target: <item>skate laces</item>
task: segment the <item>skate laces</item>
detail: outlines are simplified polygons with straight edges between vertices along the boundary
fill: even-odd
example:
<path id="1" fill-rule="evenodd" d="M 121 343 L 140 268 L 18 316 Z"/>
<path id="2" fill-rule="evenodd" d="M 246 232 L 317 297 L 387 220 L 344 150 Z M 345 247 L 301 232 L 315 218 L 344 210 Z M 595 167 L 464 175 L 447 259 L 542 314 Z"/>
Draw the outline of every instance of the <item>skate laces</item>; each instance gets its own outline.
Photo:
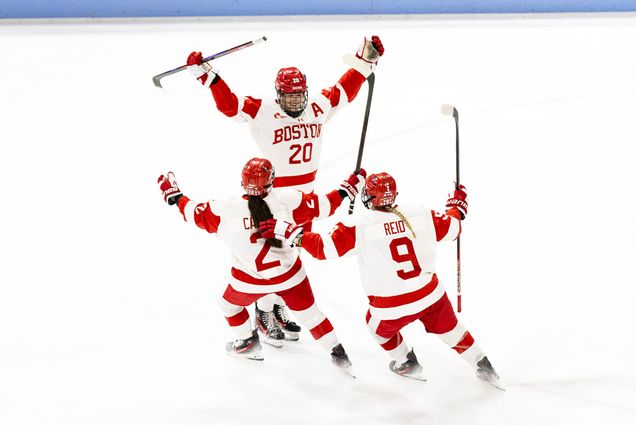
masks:
<path id="1" fill-rule="evenodd" d="M 268 314 L 267 312 L 267 321 L 266 325 L 268 330 L 270 331 L 275 330 L 278 328 L 273 312 L 269 312 Z"/>
<path id="2" fill-rule="evenodd" d="M 269 312 L 261 311 L 261 321 L 265 326 L 269 334 L 272 331 L 276 331 L 278 328 L 275 316 L 273 311 Z"/>
<path id="3" fill-rule="evenodd" d="M 280 320 L 286 323 L 292 322 L 287 314 L 287 313 L 286 309 L 279 305 L 275 305 L 275 309 Z"/>

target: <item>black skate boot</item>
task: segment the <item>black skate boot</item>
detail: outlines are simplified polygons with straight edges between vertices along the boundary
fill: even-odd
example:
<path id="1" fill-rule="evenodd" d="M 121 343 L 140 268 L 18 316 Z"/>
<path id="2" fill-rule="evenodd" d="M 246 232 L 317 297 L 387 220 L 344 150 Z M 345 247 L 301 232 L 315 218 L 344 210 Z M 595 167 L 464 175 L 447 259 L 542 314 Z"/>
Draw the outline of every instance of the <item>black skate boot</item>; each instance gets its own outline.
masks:
<path id="1" fill-rule="evenodd" d="M 422 373 L 423 368 L 419 363 L 415 354 L 412 349 L 407 355 L 407 360 L 403 363 L 399 365 L 396 365 L 396 360 L 392 360 L 389 365 L 390 370 L 398 375 L 406 377 L 423 381 L 427 381 L 426 380 Z"/>
<path id="2" fill-rule="evenodd" d="M 255 317 L 256 327 L 263 336 L 263 342 L 276 348 L 281 348 L 283 345 L 283 340 L 285 339 L 285 335 L 274 316 L 274 312 L 266 312 L 261 310 L 255 305 Z"/>
<path id="3" fill-rule="evenodd" d="M 339 344 L 332 348 L 331 355 L 333 363 L 344 371 L 349 375 L 355 378 L 355 374 L 353 373 L 352 364 L 347 355 L 342 345 L 343 344 Z"/>
<path id="4" fill-rule="evenodd" d="M 299 334 L 302 328 L 294 322 L 290 320 L 287 311 L 286 307 L 282 305 L 275 304 L 273 309 L 274 315 L 279 326 L 284 333 L 286 339 L 292 341 L 299 341 Z"/>
<path id="5" fill-rule="evenodd" d="M 477 364 L 476 376 L 481 380 L 486 382 L 502 390 L 506 390 L 501 386 L 500 378 L 492 366 L 486 355 Z"/>
<path id="6" fill-rule="evenodd" d="M 226 351 L 230 356 L 246 358 L 252 360 L 262 360 L 264 359 L 261 353 L 261 346 L 257 332 L 254 330 L 251 337 L 244 339 L 238 339 L 233 342 L 228 342 L 226 345 Z"/>

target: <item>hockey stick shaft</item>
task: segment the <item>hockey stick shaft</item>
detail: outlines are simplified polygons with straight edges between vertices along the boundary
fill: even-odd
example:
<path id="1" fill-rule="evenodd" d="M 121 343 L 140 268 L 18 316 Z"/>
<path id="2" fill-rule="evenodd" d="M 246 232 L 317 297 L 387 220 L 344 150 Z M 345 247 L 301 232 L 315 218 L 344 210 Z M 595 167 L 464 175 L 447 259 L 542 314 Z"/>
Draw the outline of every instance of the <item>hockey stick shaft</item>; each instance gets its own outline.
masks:
<path id="1" fill-rule="evenodd" d="M 360 170 L 361 166 L 363 153 L 367 130 L 374 87 L 375 78 L 375 74 L 371 73 L 367 78 L 368 90 L 367 100 L 360 141 L 355 171 L 356 173 Z M 354 200 L 350 201 L 349 209 L 348 213 L 351 215 L 354 209 Z"/>
<path id="2" fill-rule="evenodd" d="M 452 115 L 455 123 L 455 140 L 456 162 L 456 171 L 455 188 L 459 190 L 460 182 L 460 166 L 459 143 L 459 118 L 457 109 L 450 105 L 442 105 L 442 113 L 446 115 Z M 460 237 L 459 235 L 456 240 L 457 242 L 457 247 L 456 251 L 457 255 L 457 311 L 459 314 L 462 310 L 461 276 L 461 260 Z"/>
<path id="3" fill-rule="evenodd" d="M 457 108 L 453 108 L 453 116 L 455 124 L 456 148 L 456 189 L 459 189 L 460 183 L 460 166 L 459 143 L 459 120 Z M 460 239 L 460 235 L 457 238 L 457 310 L 459 314 L 462 310 L 462 306 L 461 279 L 461 260 Z"/>
<path id="4" fill-rule="evenodd" d="M 266 41 L 268 39 L 264 36 L 261 38 L 247 42 L 223 51 L 210 56 L 206 57 L 202 59 L 202 63 L 208 62 L 213 60 L 227 55 L 262 42 Z M 153 76 L 153 82 L 156 87 L 162 88 L 161 83 L 161 79 L 165 77 L 182 71 L 186 69 L 188 65 L 183 65 L 178 67 L 160 74 Z"/>

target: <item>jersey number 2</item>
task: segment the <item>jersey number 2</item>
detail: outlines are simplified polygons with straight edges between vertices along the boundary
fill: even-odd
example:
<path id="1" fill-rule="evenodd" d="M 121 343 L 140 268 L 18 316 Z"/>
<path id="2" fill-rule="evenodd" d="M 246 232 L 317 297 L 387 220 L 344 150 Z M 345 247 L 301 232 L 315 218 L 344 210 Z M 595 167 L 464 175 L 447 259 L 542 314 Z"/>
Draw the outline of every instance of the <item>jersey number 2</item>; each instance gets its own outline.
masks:
<path id="1" fill-rule="evenodd" d="M 311 142 L 309 142 L 303 145 L 297 144 L 290 145 L 290 148 L 293 152 L 289 159 L 289 164 L 299 164 L 303 162 L 307 162 L 311 161 L 313 146 Z"/>
<path id="2" fill-rule="evenodd" d="M 265 242 L 262 248 L 257 256 L 255 260 L 256 270 L 260 272 L 269 269 L 276 267 L 281 265 L 280 261 L 278 260 L 267 262 L 264 261 L 266 256 L 270 249 L 270 245 L 266 242 Z M 250 238 L 251 243 L 257 243 L 258 237 L 257 233 L 253 233 Z"/>
<path id="3" fill-rule="evenodd" d="M 396 272 L 399 277 L 404 280 L 410 279 L 419 276 L 422 270 L 416 257 L 412 241 L 406 237 L 401 237 L 391 241 L 389 245 L 393 260 L 399 263 L 410 262 L 412 265 L 412 270 L 407 271 L 405 270 L 399 270 Z M 406 253 L 400 253 L 397 247 L 406 247 Z"/>

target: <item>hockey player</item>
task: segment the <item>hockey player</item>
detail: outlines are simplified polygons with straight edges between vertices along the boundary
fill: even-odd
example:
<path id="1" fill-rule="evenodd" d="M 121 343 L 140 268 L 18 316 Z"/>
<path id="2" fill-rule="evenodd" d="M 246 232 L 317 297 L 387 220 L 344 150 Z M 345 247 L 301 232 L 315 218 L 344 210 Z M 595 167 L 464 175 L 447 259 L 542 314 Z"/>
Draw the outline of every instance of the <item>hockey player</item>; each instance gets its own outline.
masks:
<path id="1" fill-rule="evenodd" d="M 210 90 L 218 109 L 229 118 L 248 123 L 253 138 L 264 156 L 272 161 L 277 173 L 273 187 L 290 187 L 309 193 L 313 191 L 315 177 L 318 170 L 322 145 L 323 126 L 345 105 L 353 101 L 365 80 L 375 69 L 379 56 L 383 56 L 384 48 L 378 35 L 365 39 L 356 54 L 346 56 L 347 62 L 351 67 L 333 86 L 323 90 L 318 96 L 309 98 L 306 77 L 297 67 L 280 68 L 275 80 L 276 100 L 268 100 L 236 95 L 209 62 L 202 64 L 202 52 L 192 52 L 187 59 L 189 70 L 202 84 Z M 275 296 L 269 296 L 260 299 L 256 304 L 256 315 L 259 329 L 267 336 L 267 342 L 277 339 L 298 340 L 300 327 L 290 321 L 280 298 Z M 311 231 L 310 222 L 305 229 Z"/>
<path id="2" fill-rule="evenodd" d="M 290 244 L 301 246 L 313 256 L 319 259 L 335 258 L 353 254 L 358 255 L 362 283 L 369 300 L 366 322 L 375 339 L 393 360 L 389 364 L 390 370 L 401 376 L 423 379 L 422 369 L 413 350 L 408 348 L 400 333 L 403 327 L 419 319 L 427 331 L 437 335 L 475 369 L 478 378 L 497 386 L 498 376 L 484 353 L 464 326 L 459 323 L 443 287 L 438 281 L 435 271 L 436 248 L 437 242 L 456 240 L 461 231 L 461 223 L 467 212 L 467 194 L 463 186 L 453 192 L 446 204 L 446 214 L 441 214 L 424 207 L 406 207 L 398 209 L 395 204 L 397 189 L 395 180 L 387 172 L 368 176 L 360 196 L 366 208 L 358 211 L 344 222 L 339 222 L 329 234 L 305 232 L 273 218 L 262 223 L 259 230 L 264 237 L 276 237 Z"/>
<path id="3" fill-rule="evenodd" d="M 350 175 L 341 185 L 340 189 L 323 195 L 307 194 L 291 189 L 273 189 L 274 169 L 269 159 L 254 158 L 246 163 L 241 176 L 244 195 L 229 200 L 200 203 L 192 201 L 181 193 L 172 173 L 160 176 L 158 182 L 165 201 L 171 205 L 177 205 L 185 220 L 210 233 L 215 233 L 232 251 L 232 269 L 228 278 L 229 282 L 220 300 L 220 305 L 227 320 L 238 339 L 226 345 L 228 354 L 256 360 L 263 360 L 258 334 L 252 328 L 246 307 L 267 294 L 275 293 L 279 295 L 323 348 L 330 352 L 334 363 L 346 370 L 351 364 L 329 321 L 315 304 L 311 287 L 299 256 L 299 250 L 285 246 L 275 239 L 263 239 L 257 231 L 259 224 L 273 216 L 292 223 L 302 223 L 333 214 L 344 198 L 354 199 L 364 182 L 364 172 Z"/>

